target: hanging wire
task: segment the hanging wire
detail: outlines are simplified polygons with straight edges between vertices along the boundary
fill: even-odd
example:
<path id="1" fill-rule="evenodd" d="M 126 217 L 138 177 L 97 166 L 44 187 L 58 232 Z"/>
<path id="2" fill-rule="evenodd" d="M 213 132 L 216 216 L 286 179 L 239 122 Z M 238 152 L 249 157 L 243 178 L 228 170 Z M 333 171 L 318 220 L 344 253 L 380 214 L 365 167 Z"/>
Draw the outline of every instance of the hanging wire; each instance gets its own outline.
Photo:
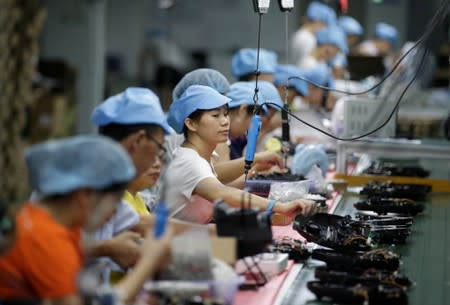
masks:
<path id="1" fill-rule="evenodd" d="M 428 40 L 429 37 L 438 24 L 447 16 L 450 8 L 450 1 L 446 0 L 443 0 L 432 18 L 429 22 L 424 32 L 421 36 L 408 51 L 399 58 L 395 64 L 387 74 L 376 84 L 372 87 L 368 89 L 362 91 L 356 92 L 351 92 L 328 87 L 320 85 L 306 78 L 299 76 L 293 76 L 288 78 L 288 81 L 292 79 L 299 79 L 307 82 L 315 86 L 324 90 L 336 92 L 341 93 L 348 95 L 360 95 L 368 93 L 374 90 L 379 87 L 388 79 L 407 56 L 420 45 L 424 42 Z"/>
<path id="2" fill-rule="evenodd" d="M 287 111 L 288 114 L 297 120 L 313 129 L 314 129 L 334 139 L 342 141 L 355 141 L 375 133 L 386 125 L 390 120 L 398 108 L 406 92 L 415 80 L 417 77 L 423 65 L 425 57 L 428 53 L 426 49 L 422 55 L 420 63 L 416 71 L 414 76 L 403 90 L 398 100 L 397 101 L 393 110 L 385 121 L 379 126 L 373 130 L 362 135 L 354 137 L 348 138 L 344 138 L 338 137 L 307 122 L 303 120 L 288 110 Z M 273 106 L 278 108 L 282 110 L 283 108 L 278 105 L 274 103 L 263 103 L 265 104 Z"/>
<path id="3" fill-rule="evenodd" d="M 257 109 L 256 104 L 257 106 L 258 98 L 258 90 L 259 92 L 258 85 L 258 80 L 260 72 L 259 69 L 259 60 L 261 44 L 261 29 L 262 13 L 259 13 L 258 16 L 258 25 L 257 44 L 257 55 L 256 68 L 255 75 L 256 73 L 255 86 L 255 90 L 254 94 L 253 99 L 255 106 L 255 110 Z"/>

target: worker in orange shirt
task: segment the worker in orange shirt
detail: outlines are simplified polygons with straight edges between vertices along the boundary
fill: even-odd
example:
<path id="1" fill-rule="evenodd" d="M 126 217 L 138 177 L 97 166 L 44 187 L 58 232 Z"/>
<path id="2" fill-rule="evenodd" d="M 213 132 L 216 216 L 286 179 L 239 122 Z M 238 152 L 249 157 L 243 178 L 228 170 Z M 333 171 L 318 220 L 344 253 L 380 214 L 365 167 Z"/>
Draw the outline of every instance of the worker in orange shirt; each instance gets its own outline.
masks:
<path id="1" fill-rule="evenodd" d="M 25 153 L 31 186 L 40 193 L 40 201 L 24 204 L 16 216 L 17 238 L 12 248 L 0 258 L 0 303 L 4 300 L 11 302 L 34 299 L 45 301 L 46 304 L 82 304 L 78 289 L 77 278 L 84 262 L 84 257 L 81 245 L 81 229 L 89 232 L 98 229 L 113 215 L 122 196 L 130 180 L 134 178 L 136 172 L 130 157 L 120 145 L 102 136 L 84 135 L 61 140 L 45 142 L 32 147 Z M 168 236 L 156 241 L 151 235 L 143 243 L 143 249 L 146 253 L 137 264 L 134 271 L 114 288 L 123 301 L 133 298 L 142 285 L 165 260 L 168 253 Z"/>

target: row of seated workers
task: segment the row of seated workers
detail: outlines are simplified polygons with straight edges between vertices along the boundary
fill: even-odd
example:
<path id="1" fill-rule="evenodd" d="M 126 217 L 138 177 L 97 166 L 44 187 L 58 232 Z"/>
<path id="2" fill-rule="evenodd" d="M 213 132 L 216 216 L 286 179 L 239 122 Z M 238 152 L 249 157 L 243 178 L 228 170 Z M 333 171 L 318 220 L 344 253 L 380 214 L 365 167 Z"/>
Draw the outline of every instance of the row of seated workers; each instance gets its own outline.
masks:
<path id="1" fill-rule="evenodd" d="M 307 11 L 307 20 L 299 31 L 293 35 L 295 65 L 279 65 L 276 53 L 265 49 L 259 50 L 259 72 L 255 73 L 258 50 L 249 48 L 240 49 L 232 58 L 231 69 L 237 81 L 231 84 L 220 71 L 205 68 L 186 73 L 173 90 L 173 101 L 167 114 L 163 112 L 159 98 L 149 88 L 131 87 L 103 101 L 92 112 L 91 121 L 98 129 L 98 134 L 77 136 L 36 144 L 26 150 L 25 157 L 29 179 L 33 194 L 12 216 L 16 226 L 14 238 L 8 243 L 6 234 L 0 235 L 0 303 L 8 304 L 22 301 L 53 304 L 83 304 L 81 275 L 88 269 L 97 281 L 85 285 L 97 291 L 108 291 L 123 303 L 134 303 L 144 283 L 170 262 L 170 245 L 173 237 L 192 228 L 207 227 L 211 235 L 216 233 L 213 225 L 213 202 L 220 199 L 232 207 L 251 206 L 271 215 L 273 225 L 289 225 L 297 214 L 311 214 L 317 211 L 316 203 L 303 198 L 285 202 L 270 200 L 244 191 L 244 153 L 247 142 L 246 134 L 255 110 L 260 109 L 262 125 L 252 168 L 248 171 L 248 178 L 263 173 L 285 172 L 286 168 L 276 141 L 281 135 L 281 109 L 286 102 L 292 112 L 311 111 L 320 118 L 331 114 L 336 97 L 319 86 L 333 87 L 345 70 L 348 50 L 388 56 L 397 44 L 397 31 L 383 22 L 377 25 L 375 38 L 355 46 L 353 40 L 363 32 L 358 22 L 348 15 L 337 20 L 334 10 L 324 4 L 313 1 Z M 319 167 L 323 176 L 327 171 L 327 160 L 317 158 L 324 145 L 310 146 L 312 152 L 296 159 L 290 166 L 298 174 L 305 176 L 315 167 Z M 154 234 L 159 198 L 163 198 L 169 212 L 167 225 L 158 238 Z M 296 136 L 295 130 L 307 127 L 291 126 L 291 142 L 299 144 L 308 137 Z"/>

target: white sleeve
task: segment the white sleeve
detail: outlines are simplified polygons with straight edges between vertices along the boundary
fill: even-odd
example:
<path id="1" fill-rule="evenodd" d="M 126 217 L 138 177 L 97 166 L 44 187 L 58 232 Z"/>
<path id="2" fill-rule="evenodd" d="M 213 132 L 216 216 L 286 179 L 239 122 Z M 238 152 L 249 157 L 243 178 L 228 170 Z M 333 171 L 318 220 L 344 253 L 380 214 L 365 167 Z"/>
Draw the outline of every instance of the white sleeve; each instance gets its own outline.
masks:
<path id="1" fill-rule="evenodd" d="M 140 217 L 138 213 L 127 203 L 123 200 L 121 200 L 118 206 L 116 213 L 112 219 L 113 221 L 113 234 L 116 235 L 134 226 L 139 223 Z"/>
<path id="2" fill-rule="evenodd" d="M 181 192 L 186 198 L 190 198 L 196 186 L 203 180 L 207 178 L 216 178 L 213 172 L 210 164 L 204 159 L 199 157 L 199 158 L 187 160 L 184 162 L 184 166 L 179 170 L 180 178 L 183 177 L 184 183 L 180 184 L 182 185 Z"/>
<path id="3" fill-rule="evenodd" d="M 319 63 L 313 56 L 309 55 L 303 57 L 298 64 L 298 67 L 302 69 L 312 69 L 316 67 Z"/>
<path id="4" fill-rule="evenodd" d="M 199 156 L 194 150 L 186 148 L 180 148 L 175 151 L 175 157 L 167 169 L 166 176 L 167 182 L 166 197 L 172 210 L 176 210 L 184 202 L 180 202 L 180 197 L 184 197 L 184 199 L 190 200 L 195 187 L 203 180 L 207 178 L 216 178 L 211 165 L 204 159 Z"/>
<path id="5" fill-rule="evenodd" d="M 303 57 L 310 54 L 316 47 L 316 40 L 314 34 L 306 30 L 298 30 L 294 35 L 292 39 L 292 61 L 297 63 L 301 61 Z"/>
<path id="6" fill-rule="evenodd" d="M 140 219 L 139 215 L 125 202 L 122 199 L 118 205 L 117 210 L 113 217 L 101 228 L 94 232 L 92 236 L 93 240 L 103 240 L 110 239 L 116 235 L 134 226 L 139 223 Z"/>

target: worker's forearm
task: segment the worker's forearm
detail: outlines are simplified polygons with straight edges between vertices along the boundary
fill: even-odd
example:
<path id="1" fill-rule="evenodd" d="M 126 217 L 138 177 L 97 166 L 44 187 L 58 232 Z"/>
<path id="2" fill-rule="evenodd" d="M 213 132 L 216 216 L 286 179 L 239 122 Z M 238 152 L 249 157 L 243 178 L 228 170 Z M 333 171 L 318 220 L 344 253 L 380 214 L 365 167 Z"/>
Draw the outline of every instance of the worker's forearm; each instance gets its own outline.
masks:
<path id="1" fill-rule="evenodd" d="M 245 184 L 245 177 L 246 176 L 242 175 L 237 179 L 236 179 L 226 185 L 232 187 L 239 189 L 243 189 Z"/>
<path id="2" fill-rule="evenodd" d="M 184 221 L 172 218 L 173 219 L 170 219 L 169 223 L 173 229 L 174 230 L 174 234 L 177 235 L 191 229 L 198 227 L 198 228 L 206 226 L 198 224 Z"/>
<path id="3" fill-rule="evenodd" d="M 220 194 L 220 198 L 221 198 L 228 204 L 234 207 L 240 207 L 243 200 L 243 205 L 246 207 L 250 206 L 259 208 L 261 210 L 265 210 L 268 204 L 268 200 L 264 198 L 254 195 L 232 187 L 227 187 L 223 189 L 222 194 Z"/>
<path id="4" fill-rule="evenodd" d="M 193 228 L 203 226 L 198 224 L 180 220 L 172 218 L 169 219 L 169 224 L 172 228 L 175 235 L 177 235 Z M 150 228 L 154 227 L 155 222 L 155 218 L 156 219 L 154 214 L 149 214 L 151 215 L 142 216 L 146 221 L 148 228 Z"/>
<path id="5" fill-rule="evenodd" d="M 146 280 L 152 277 L 155 273 L 157 269 L 156 264 L 156 260 L 150 258 L 146 258 L 138 261 L 138 262 L 131 272 L 128 273 L 115 287 L 122 302 L 127 303 L 131 302 L 136 296 L 142 287 Z"/>
<path id="6" fill-rule="evenodd" d="M 110 254 L 109 240 L 98 240 L 94 241 L 90 241 L 85 243 L 84 245 L 84 249 L 87 257 L 92 257 L 92 258 L 104 256 L 109 256 Z"/>
<path id="7" fill-rule="evenodd" d="M 217 163 L 213 166 L 218 176 L 219 182 L 220 180 L 223 184 L 227 184 L 240 177 L 244 172 L 244 158 L 240 158 L 232 160 L 223 162 L 221 162 Z"/>

